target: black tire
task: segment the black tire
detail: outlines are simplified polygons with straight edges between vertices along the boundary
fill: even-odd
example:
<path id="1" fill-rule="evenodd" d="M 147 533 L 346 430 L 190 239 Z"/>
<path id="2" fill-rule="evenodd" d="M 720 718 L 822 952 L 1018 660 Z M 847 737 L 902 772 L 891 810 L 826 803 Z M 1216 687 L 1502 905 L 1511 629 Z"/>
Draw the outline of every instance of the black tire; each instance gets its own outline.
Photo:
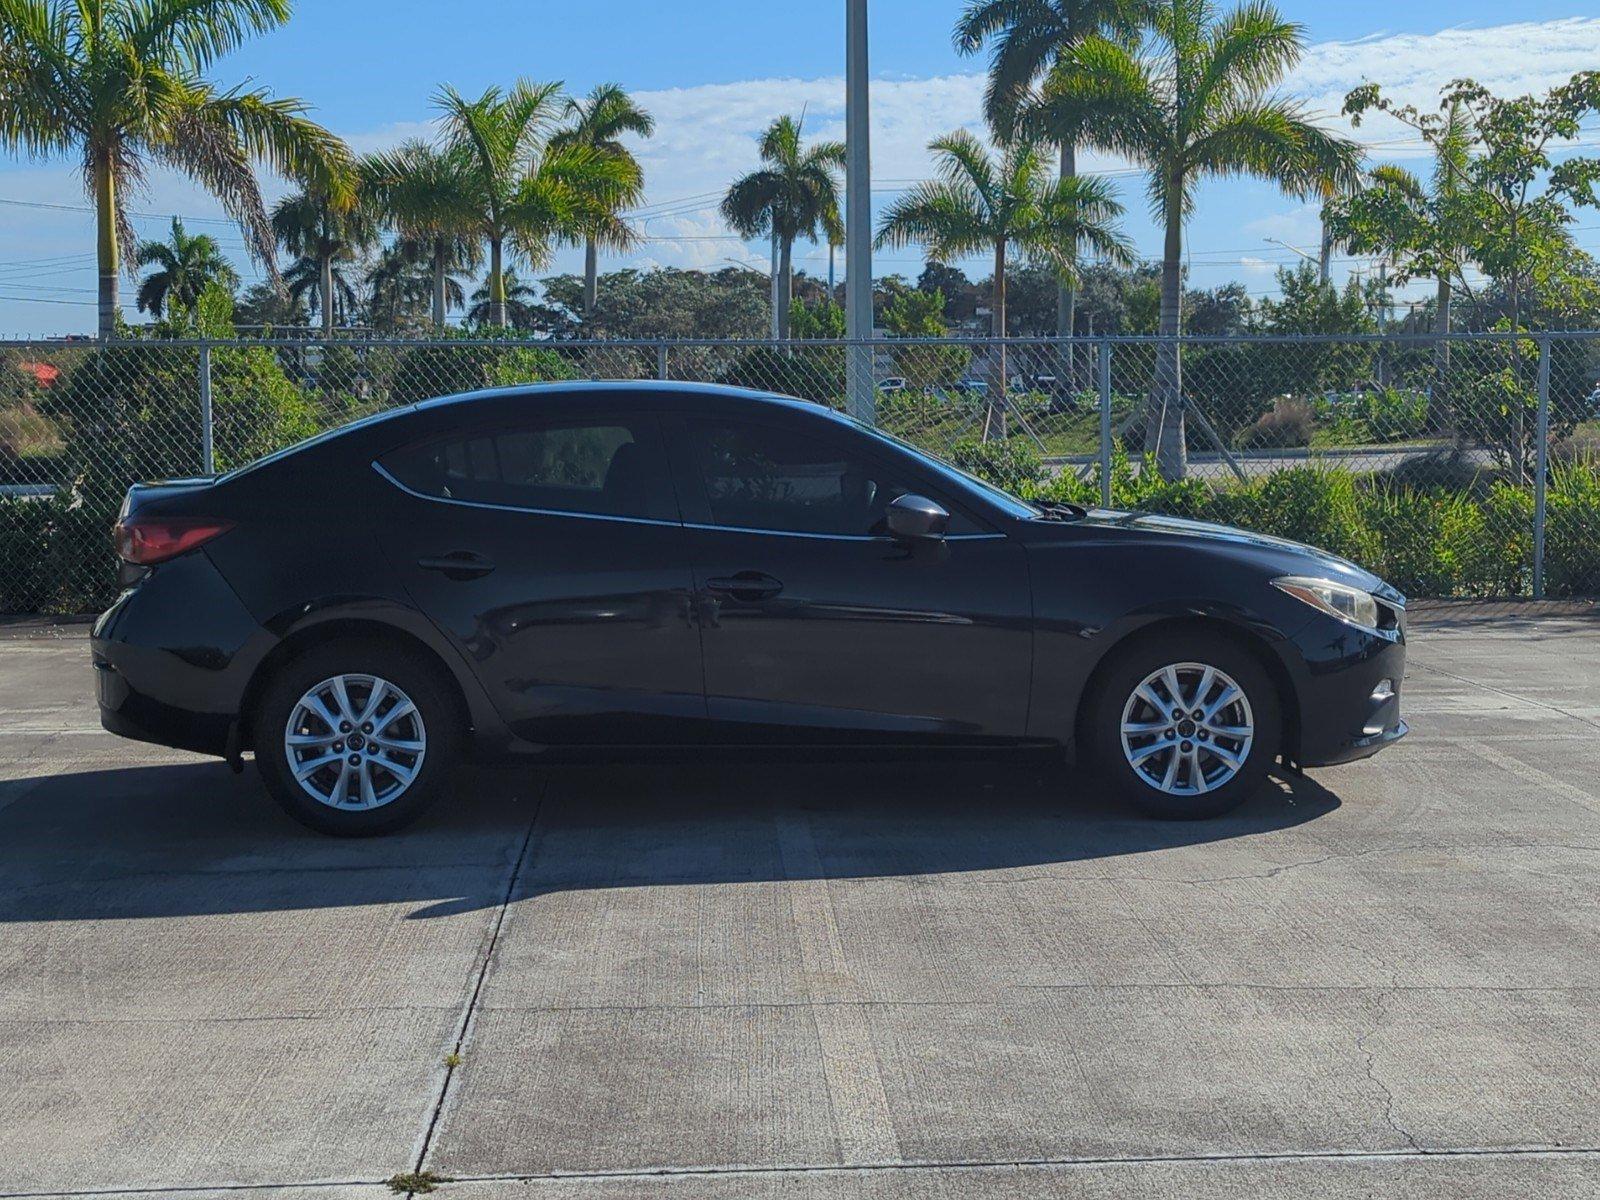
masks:
<path id="1" fill-rule="evenodd" d="M 381 640 L 352 638 L 318 645 L 285 663 L 270 679 L 255 709 L 253 735 L 256 763 L 270 794 L 291 817 L 312 829 L 332 836 L 359 837 L 386 834 L 409 824 L 439 798 L 458 760 L 462 736 L 457 708 L 438 668 L 421 656 Z M 344 675 L 374 675 L 395 685 L 411 700 L 420 716 L 426 748 L 413 780 L 393 799 L 373 809 L 338 809 L 311 796 L 296 780 L 285 743 L 285 730 L 302 697 L 320 682 Z M 397 779 L 380 774 L 393 787 Z"/>
<path id="2" fill-rule="evenodd" d="M 1185 629 L 1138 639 L 1124 649 L 1117 650 L 1086 699 L 1080 728 L 1090 763 L 1123 799 L 1144 813 L 1161 819 L 1192 820 L 1219 816 L 1241 805 L 1260 789 L 1281 745 L 1281 699 L 1270 675 L 1250 650 L 1224 634 Z M 1209 665 L 1232 679 L 1247 699 L 1255 730 L 1243 762 L 1230 779 L 1209 791 L 1187 794 L 1171 794 L 1136 770 L 1123 750 L 1122 731 L 1123 713 L 1136 689 L 1152 674 L 1171 664 Z"/>

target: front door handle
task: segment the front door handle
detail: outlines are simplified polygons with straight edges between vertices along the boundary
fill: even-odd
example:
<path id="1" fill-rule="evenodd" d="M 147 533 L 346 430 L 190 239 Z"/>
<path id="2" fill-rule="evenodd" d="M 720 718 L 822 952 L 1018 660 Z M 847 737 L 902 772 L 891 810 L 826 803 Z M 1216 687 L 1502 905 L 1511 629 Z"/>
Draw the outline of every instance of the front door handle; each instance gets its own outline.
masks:
<path id="1" fill-rule="evenodd" d="M 761 601 L 777 596 L 783 589 L 782 582 L 767 574 L 755 571 L 742 571 L 730 577 L 711 578 L 706 581 L 706 588 L 713 592 L 730 596 L 734 599 L 749 602 Z"/>
<path id="2" fill-rule="evenodd" d="M 424 557 L 417 560 L 418 567 L 425 570 L 440 572 L 448 578 L 456 580 L 466 580 L 486 576 L 495 569 L 495 563 L 474 551 L 453 551 L 441 556 Z"/>

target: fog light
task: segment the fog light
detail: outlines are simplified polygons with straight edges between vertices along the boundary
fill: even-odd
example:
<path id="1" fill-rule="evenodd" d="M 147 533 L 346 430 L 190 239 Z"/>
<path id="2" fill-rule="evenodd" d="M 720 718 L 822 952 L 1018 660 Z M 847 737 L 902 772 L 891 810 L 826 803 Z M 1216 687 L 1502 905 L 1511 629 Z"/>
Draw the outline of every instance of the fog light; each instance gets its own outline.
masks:
<path id="1" fill-rule="evenodd" d="M 1384 679 L 1377 686 L 1371 694 L 1371 699 L 1379 702 L 1391 699 L 1395 694 L 1393 681 L 1389 679 Z"/>

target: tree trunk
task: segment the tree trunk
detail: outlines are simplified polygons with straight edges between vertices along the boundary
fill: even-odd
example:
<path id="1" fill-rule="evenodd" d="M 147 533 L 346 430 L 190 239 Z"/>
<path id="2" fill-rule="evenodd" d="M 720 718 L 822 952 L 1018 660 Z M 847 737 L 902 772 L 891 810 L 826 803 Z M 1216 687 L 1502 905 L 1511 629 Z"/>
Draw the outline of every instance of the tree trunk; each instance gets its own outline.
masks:
<path id="1" fill-rule="evenodd" d="M 119 304 L 120 247 L 116 216 L 116 182 L 109 148 L 94 151 L 93 169 L 97 223 L 98 296 L 98 337 L 106 341 L 115 335 Z"/>
<path id="2" fill-rule="evenodd" d="M 489 292 L 492 325 L 504 328 L 507 324 L 507 299 L 502 268 L 503 254 L 503 239 L 494 236 L 490 241 L 490 267 Z"/>
<path id="3" fill-rule="evenodd" d="M 1448 275 L 1441 274 L 1437 282 L 1435 322 L 1435 332 L 1439 337 L 1434 344 L 1434 387 L 1431 402 L 1430 422 L 1453 432 L 1459 428 L 1450 393 L 1450 380 L 1451 346 L 1446 336 L 1450 331 L 1452 289 Z"/>
<path id="4" fill-rule="evenodd" d="M 984 440 L 987 440 L 992 426 L 1002 440 L 1008 436 L 1007 419 L 1007 349 L 1003 340 L 1007 332 L 1006 259 L 1006 241 L 1001 239 L 995 242 L 991 329 L 993 337 L 999 339 L 991 356 L 991 369 L 987 387 Z"/>
<path id="5" fill-rule="evenodd" d="M 585 277 L 583 299 L 585 316 L 592 315 L 596 306 L 598 293 L 598 258 L 596 241 L 590 237 L 585 243 Z"/>
<path id="6" fill-rule="evenodd" d="M 1057 336 L 1065 341 L 1060 361 L 1055 370 L 1055 392 L 1060 393 L 1077 390 L 1076 365 L 1072 340 L 1075 330 L 1076 291 L 1074 282 L 1062 283 L 1058 290 Z M 1067 141 L 1060 148 L 1060 178 L 1066 180 L 1076 176 L 1075 146 Z M 1077 268 L 1075 247 L 1069 249 L 1072 268 Z"/>
<path id="7" fill-rule="evenodd" d="M 1182 291 L 1181 284 L 1182 235 L 1181 180 L 1169 183 L 1162 271 L 1155 377 L 1147 415 L 1145 440 L 1146 466 L 1153 462 L 1163 479 L 1174 481 L 1184 479 L 1187 470 L 1185 428 L 1183 408 L 1181 349 L 1180 343 Z"/>
<path id="8" fill-rule="evenodd" d="M 334 306 L 333 257 L 331 251 L 324 250 L 321 256 L 320 286 L 322 313 L 322 331 L 324 339 L 332 339 L 334 326 Z"/>
<path id="9" fill-rule="evenodd" d="M 779 274 L 778 285 L 778 338 L 783 341 L 789 341 L 791 334 L 792 278 L 792 262 L 793 238 L 782 238 L 780 244 Z"/>
<path id="10" fill-rule="evenodd" d="M 432 319 L 435 327 L 442 330 L 446 324 L 447 316 L 447 284 L 448 280 L 447 265 L 448 246 L 445 237 L 436 237 L 434 241 L 433 254 L 433 276 Z"/>

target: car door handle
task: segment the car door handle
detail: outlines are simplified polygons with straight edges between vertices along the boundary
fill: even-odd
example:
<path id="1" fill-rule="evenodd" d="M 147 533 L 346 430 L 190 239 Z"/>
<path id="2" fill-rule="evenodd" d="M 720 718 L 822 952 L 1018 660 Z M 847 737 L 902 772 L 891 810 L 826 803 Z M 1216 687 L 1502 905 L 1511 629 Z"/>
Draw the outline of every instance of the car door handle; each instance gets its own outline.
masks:
<path id="1" fill-rule="evenodd" d="M 737 600 L 754 601 L 769 599 L 779 594 L 783 589 L 782 582 L 771 576 L 757 571 L 742 571 L 730 577 L 711 578 L 706 581 L 707 590 L 728 595 Z"/>
<path id="2" fill-rule="evenodd" d="M 425 570 L 442 572 L 448 579 L 465 580 L 484 576 L 495 570 L 495 564 L 484 556 L 468 551 L 454 551 L 441 556 L 424 557 L 417 560 L 418 567 Z"/>

